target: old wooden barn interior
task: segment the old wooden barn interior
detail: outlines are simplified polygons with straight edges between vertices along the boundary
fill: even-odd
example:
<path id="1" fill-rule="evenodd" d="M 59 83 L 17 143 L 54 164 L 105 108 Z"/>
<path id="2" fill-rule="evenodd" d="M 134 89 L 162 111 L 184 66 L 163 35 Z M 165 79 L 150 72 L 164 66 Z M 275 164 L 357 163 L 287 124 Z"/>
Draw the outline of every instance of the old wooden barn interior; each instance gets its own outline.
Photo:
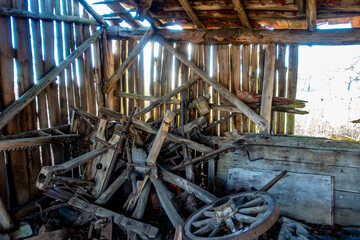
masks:
<path id="1" fill-rule="evenodd" d="M 307 240 L 321 224 L 330 229 L 348 226 L 360 227 L 360 148 L 357 142 L 294 135 L 295 115 L 308 113 L 303 109 L 307 103 L 296 98 L 299 45 L 341 45 L 360 44 L 360 0 L 164 0 L 0 0 L 0 239 L 221 239 L 294 239 L 289 236 L 277 238 L 286 222 L 298 230 L 297 234 Z M 339 24 L 350 22 L 352 29 L 317 30 L 319 23 Z M 307 229 L 308 235 L 301 235 L 298 228 Z"/>

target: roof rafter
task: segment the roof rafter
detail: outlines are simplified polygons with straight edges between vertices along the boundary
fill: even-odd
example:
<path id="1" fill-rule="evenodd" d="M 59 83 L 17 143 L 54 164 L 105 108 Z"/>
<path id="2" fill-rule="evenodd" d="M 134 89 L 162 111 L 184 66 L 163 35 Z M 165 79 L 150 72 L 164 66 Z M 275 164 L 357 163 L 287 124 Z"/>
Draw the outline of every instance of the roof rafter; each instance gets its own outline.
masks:
<path id="1" fill-rule="evenodd" d="M 182 6 L 190 18 L 194 23 L 197 27 L 198 28 L 205 28 L 204 24 L 201 21 L 188 1 L 189 0 L 178 0 L 179 2 Z"/>
<path id="2" fill-rule="evenodd" d="M 242 0 L 232 0 L 233 3 L 242 23 L 246 28 L 251 29 L 253 29 L 252 28 L 251 24 L 247 15 L 244 7 L 241 1 Z"/>

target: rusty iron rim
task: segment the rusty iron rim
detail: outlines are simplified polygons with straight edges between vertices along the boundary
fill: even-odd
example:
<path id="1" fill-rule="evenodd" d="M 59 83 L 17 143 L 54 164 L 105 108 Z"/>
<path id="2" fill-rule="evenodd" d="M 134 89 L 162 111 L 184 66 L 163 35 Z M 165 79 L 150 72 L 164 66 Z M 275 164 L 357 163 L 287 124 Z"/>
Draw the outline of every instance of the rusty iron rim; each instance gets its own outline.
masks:
<path id="1" fill-rule="evenodd" d="M 258 191 L 256 192 L 247 192 L 234 194 L 220 199 L 206 205 L 191 215 L 184 224 L 184 235 L 185 239 L 196 240 L 203 240 L 207 239 L 214 240 L 225 240 L 230 239 L 251 240 L 265 233 L 276 221 L 279 215 L 279 206 L 275 198 L 266 192 Z M 255 209 L 254 207 L 261 207 L 256 209 L 266 209 L 265 211 L 260 213 L 244 214 L 242 215 L 248 216 L 253 223 L 247 223 L 237 220 L 233 215 L 229 219 L 238 227 L 235 232 L 230 232 L 225 221 L 220 222 L 216 222 L 216 216 L 210 216 L 214 210 L 214 205 L 225 198 L 229 198 L 238 204 L 241 199 L 244 199 L 245 203 L 241 203 L 237 212 L 237 213 L 247 211 L 249 207 L 244 208 L 243 205 L 246 206 L 246 204 L 251 205 L 250 201 L 255 201 L 255 199 L 262 202 L 250 208 Z M 205 235 L 198 234 L 195 232 L 208 225 L 208 231 Z M 220 223 L 219 230 L 220 236 L 210 236 L 214 229 Z M 208 218 L 210 223 L 194 227 L 194 223 L 198 224 L 202 221 L 208 221 Z M 224 232 L 225 228 L 228 232 Z M 204 214 L 207 214 L 207 218 Z M 240 224 L 246 224 L 243 226 Z"/>

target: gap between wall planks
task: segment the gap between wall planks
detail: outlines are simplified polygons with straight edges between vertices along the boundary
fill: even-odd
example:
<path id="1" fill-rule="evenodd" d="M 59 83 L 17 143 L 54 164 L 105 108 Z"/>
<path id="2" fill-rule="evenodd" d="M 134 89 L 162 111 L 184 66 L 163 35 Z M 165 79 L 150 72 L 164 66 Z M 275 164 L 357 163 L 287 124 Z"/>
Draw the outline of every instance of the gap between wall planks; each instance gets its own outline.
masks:
<path id="1" fill-rule="evenodd" d="M 31 87 L 57 64 L 75 50 L 75 45 L 80 45 L 91 33 L 96 31 L 96 27 L 81 24 L 77 25 L 71 22 L 53 21 L 42 21 L 35 19 L 18 18 L 14 16 L 12 28 L 10 17 L 0 17 L 0 31 L 9 34 L 2 34 L 0 38 L 1 47 L 0 52 L 0 110 L 3 110 Z M 81 107 L 81 97 L 85 97 L 87 106 L 85 110 L 95 114 L 99 106 L 104 106 L 102 93 L 98 91 L 97 86 L 102 82 L 102 73 L 100 59 L 93 64 L 92 60 L 94 55 L 101 56 L 99 39 L 78 58 L 84 60 L 84 75 L 82 79 L 77 74 L 77 64 L 74 62 L 58 75 L 57 79 L 31 102 L 3 128 L 1 132 L 4 136 L 26 131 L 44 128 L 57 125 L 68 124 L 70 115 L 69 104 Z M 38 196 L 39 192 L 35 187 L 35 182 L 41 166 L 67 161 L 70 156 L 65 147 L 58 144 L 51 144 L 29 150 L 13 151 L 0 154 L 0 196 L 8 208 L 14 208 Z M 6 0 L 1 2 L 1 6 L 31 11 L 37 13 L 43 13 L 47 12 L 53 14 L 74 16 L 74 14 L 88 19 L 87 12 L 79 12 L 77 6 L 72 4 L 72 0 L 42 0 L 38 1 Z M 78 28 L 79 32 L 73 31 Z M 82 80 L 86 81 L 81 84 Z"/>
<path id="2" fill-rule="evenodd" d="M 186 54 L 189 58 L 203 69 L 212 72 L 213 78 L 220 82 L 232 92 L 236 94 L 237 90 L 252 92 L 262 94 L 262 83 L 264 76 L 265 45 L 257 44 L 250 44 L 241 45 L 237 44 L 229 45 L 203 45 L 180 43 L 176 43 L 175 48 Z M 192 71 L 171 54 L 161 47 L 155 49 L 155 43 L 147 43 L 151 45 L 150 50 L 150 66 L 144 65 L 142 60 L 145 55 L 144 49 L 139 55 L 136 61 L 130 67 L 127 72 L 127 77 L 122 80 L 122 89 L 126 89 L 130 93 L 160 97 L 163 96 L 181 84 L 189 78 L 195 75 Z M 288 61 L 289 57 L 294 56 L 288 54 L 289 46 L 283 45 L 276 46 L 276 53 L 277 59 L 275 81 L 274 96 L 290 97 L 289 92 L 294 92 L 294 90 L 286 90 L 291 85 L 287 79 L 297 79 L 293 71 L 289 71 L 288 63 L 292 63 L 294 67 L 298 61 Z M 244 115 L 239 114 L 229 121 L 221 124 L 212 130 L 210 134 L 215 135 L 224 135 L 225 132 L 231 131 L 235 128 L 239 132 L 258 132 L 259 128 L 254 124 Z M 207 84 L 202 81 L 199 81 L 187 89 L 186 94 L 191 100 L 210 92 L 210 102 L 220 105 L 230 103 L 220 95 L 212 88 Z M 283 134 L 287 133 L 286 124 L 289 120 L 286 116 L 291 114 L 277 113 L 272 113 L 277 118 L 273 118 L 272 129 L 273 133 Z M 136 106 L 140 109 L 149 104 L 147 101 L 130 99 L 112 96 L 119 104 L 125 106 L 120 111 L 126 113 L 132 109 L 132 106 Z M 167 103 L 159 106 L 149 113 L 143 116 L 143 120 L 146 121 L 150 118 L 155 119 L 163 117 L 166 110 L 174 110 L 177 106 Z M 110 50 L 110 58 L 119 55 L 125 56 L 127 54 L 123 51 L 131 52 L 136 42 L 129 39 L 126 44 L 127 48 L 121 47 L 118 53 L 113 54 Z M 220 111 L 212 111 L 207 117 L 209 124 L 230 114 Z M 198 115 L 197 111 L 193 109 L 188 112 L 188 121 L 195 119 Z M 152 75 L 148 78 L 142 77 L 146 67 Z M 181 100 L 181 93 L 173 98 Z M 145 90 L 143 86 L 148 86 L 151 88 Z M 144 83 L 145 79 L 150 82 Z M 124 40 L 113 40 L 119 42 Z M 117 42 L 112 44 L 117 46 Z M 125 46 L 121 42 L 120 46 Z M 127 84 L 127 88 L 123 88 Z"/>

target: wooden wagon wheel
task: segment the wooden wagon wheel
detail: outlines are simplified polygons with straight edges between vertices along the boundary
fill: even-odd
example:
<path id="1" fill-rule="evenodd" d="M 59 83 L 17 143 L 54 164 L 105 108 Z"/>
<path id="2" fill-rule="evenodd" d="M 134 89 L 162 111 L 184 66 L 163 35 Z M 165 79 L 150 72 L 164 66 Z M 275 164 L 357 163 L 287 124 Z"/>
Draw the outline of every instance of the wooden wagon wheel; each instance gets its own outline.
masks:
<path id="1" fill-rule="evenodd" d="M 279 215 L 279 207 L 274 197 L 266 192 L 259 191 L 257 192 L 251 192 L 239 193 L 222 198 L 206 205 L 191 215 L 185 223 L 184 228 L 184 235 L 186 239 L 197 240 L 206 240 L 204 239 L 217 240 L 234 239 L 249 240 L 254 239 L 267 231 L 276 221 Z"/>

